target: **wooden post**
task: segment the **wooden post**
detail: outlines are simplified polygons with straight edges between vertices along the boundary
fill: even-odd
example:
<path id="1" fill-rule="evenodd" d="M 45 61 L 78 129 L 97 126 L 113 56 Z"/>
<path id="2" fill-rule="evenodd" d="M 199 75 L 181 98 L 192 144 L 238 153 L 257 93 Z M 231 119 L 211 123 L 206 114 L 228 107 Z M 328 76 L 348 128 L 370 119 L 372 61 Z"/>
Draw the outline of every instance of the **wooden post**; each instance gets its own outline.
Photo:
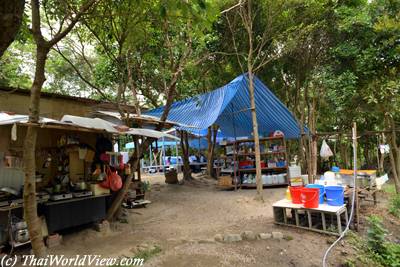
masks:
<path id="1" fill-rule="evenodd" d="M 354 177 L 355 181 L 354 186 L 355 194 L 355 198 L 354 202 L 356 214 L 356 230 L 359 231 L 359 202 L 358 195 L 357 176 L 357 126 L 355 122 L 353 124 L 353 161 Z"/>
<path id="2" fill-rule="evenodd" d="M 138 139 L 138 137 L 134 137 L 135 151 L 136 156 L 140 162 L 139 144 Z M 142 165 L 138 164 L 137 165 L 137 175 L 138 181 L 141 181 L 141 173 L 140 166 Z"/>

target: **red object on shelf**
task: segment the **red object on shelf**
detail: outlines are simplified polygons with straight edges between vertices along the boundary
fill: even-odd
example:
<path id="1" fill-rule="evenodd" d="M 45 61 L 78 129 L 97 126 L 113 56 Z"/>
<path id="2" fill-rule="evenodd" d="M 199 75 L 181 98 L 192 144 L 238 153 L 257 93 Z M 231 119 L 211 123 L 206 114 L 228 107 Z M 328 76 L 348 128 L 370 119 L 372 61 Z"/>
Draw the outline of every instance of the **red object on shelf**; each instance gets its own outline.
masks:
<path id="1" fill-rule="evenodd" d="M 261 168 L 266 168 L 267 166 L 265 162 L 261 162 Z"/>
<path id="2" fill-rule="evenodd" d="M 239 164 L 239 168 L 250 167 L 251 167 L 253 166 L 253 162 L 251 161 L 247 161 L 248 160 L 244 161 L 240 161 Z"/>

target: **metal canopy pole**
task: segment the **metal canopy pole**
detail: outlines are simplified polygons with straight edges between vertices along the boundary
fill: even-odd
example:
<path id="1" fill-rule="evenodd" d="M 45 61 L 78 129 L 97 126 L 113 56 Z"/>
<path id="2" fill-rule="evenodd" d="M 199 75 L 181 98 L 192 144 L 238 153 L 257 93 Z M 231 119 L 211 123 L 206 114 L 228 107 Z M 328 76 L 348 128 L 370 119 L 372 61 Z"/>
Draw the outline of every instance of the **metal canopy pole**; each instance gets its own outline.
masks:
<path id="1" fill-rule="evenodd" d="M 175 148 L 176 164 L 176 172 L 179 172 L 179 160 L 178 156 L 179 158 L 178 151 L 178 141 L 175 140 Z M 175 128 L 175 137 L 177 137 L 177 132 Z"/>
<path id="2" fill-rule="evenodd" d="M 152 143 L 149 148 L 150 156 L 150 163 L 149 167 L 152 166 L 153 162 L 152 155 L 153 151 L 152 153 Z"/>
<path id="3" fill-rule="evenodd" d="M 199 144 L 198 149 L 198 153 L 199 163 L 200 161 L 201 154 L 200 150 L 201 144 L 200 133 L 200 129 L 198 132 L 198 146 Z"/>
<path id="4" fill-rule="evenodd" d="M 163 171 L 165 167 L 164 156 L 165 158 L 165 154 L 164 139 L 164 135 L 162 138 L 162 149 L 160 159 L 160 164 L 163 168 Z"/>

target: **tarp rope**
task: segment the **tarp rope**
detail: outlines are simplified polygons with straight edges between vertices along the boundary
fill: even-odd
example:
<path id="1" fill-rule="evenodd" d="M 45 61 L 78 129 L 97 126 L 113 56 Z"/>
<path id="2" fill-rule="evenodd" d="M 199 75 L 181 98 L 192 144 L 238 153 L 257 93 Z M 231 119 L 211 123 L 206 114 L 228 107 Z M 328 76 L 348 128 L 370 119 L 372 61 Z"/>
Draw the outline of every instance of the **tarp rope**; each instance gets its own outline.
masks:
<path id="1" fill-rule="evenodd" d="M 349 227 L 353 219 L 354 207 L 356 194 L 356 187 L 357 167 L 357 147 L 356 143 L 357 139 L 356 129 L 357 128 L 353 127 L 353 137 L 352 135 L 353 143 L 353 162 L 354 166 L 353 181 L 354 188 L 352 194 L 352 201 L 351 208 L 350 217 L 347 224 L 345 229 L 339 237 L 331 245 L 326 251 L 323 257 L 322 264 L 323 262 L 323 267 L 327 267 L 327 262 L 326 264 L 327 258 L 328 256 L 331 251 L 341 239 L 345 236 L 349 229 Z"/>

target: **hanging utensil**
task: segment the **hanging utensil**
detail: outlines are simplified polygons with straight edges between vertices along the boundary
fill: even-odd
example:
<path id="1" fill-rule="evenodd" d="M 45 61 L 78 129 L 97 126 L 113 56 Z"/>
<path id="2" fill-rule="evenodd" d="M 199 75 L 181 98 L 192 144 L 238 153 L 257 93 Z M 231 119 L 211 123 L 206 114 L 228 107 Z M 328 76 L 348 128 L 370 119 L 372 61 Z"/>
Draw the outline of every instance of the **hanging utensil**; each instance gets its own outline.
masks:
<path id="1" fill-rule="evenodd" d="M 98 178 L 97 176 L 98 181 L 102 181 L 105 180 L 107 175 L 105 169 L 105 165 L 103 165 L 103 172 L 99 174 Z"/>

